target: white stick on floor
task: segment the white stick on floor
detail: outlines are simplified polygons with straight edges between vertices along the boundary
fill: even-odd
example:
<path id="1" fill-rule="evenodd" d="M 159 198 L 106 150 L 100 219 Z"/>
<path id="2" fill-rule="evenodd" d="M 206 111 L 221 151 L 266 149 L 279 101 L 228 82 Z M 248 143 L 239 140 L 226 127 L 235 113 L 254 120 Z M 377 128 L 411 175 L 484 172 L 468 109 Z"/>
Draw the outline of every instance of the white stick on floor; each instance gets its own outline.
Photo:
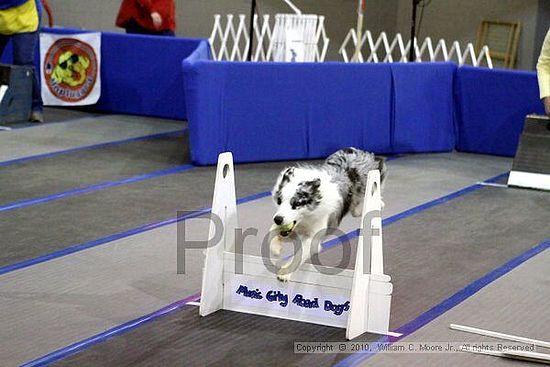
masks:
<path id="1" fill-rule="evenodd" d="M 493 187 L 500 188 L 508 188 L 508 185 L 504 184 L 493 183 L 489 182 L 477 182 L 478 185 Z"/>
<path id="2" fill-rule="evenodd" d="M 541 353 L 520 351 L 504 351 L 506 352 L 493 351 L 482 349 L 474 349 L 470 347 L 463 346 L 461 349 L 462 351 L 472 353 L 499 357 L 527 361 L 548 364 L 550 364 L 550 355 Z"/>
<path id="3" fill-rule="evenodd" d="M 550 348 L 550 342 L 533 339 L 496 332 L 477 328 L 460 325 L 455 324 L 451 324 L 450 329 L 466 332 L 499 339 L 508 340 L 526 344 L 538 346 L 546 348 Z"/>
<path id="4" fill-rule="evenodd" d="M 505 357 L 510 358 L 522 360 L 547 364 L 550 364 L 550 354 L 541 353 L 524 351 L 510 351 L 512 350 L 503 352 Z"/>
<path id="5" fill-rule="evenodd" d="M 399 338 L 403 336 L 403 334 L 402 333 L 392 332 L 390 331 L 386 334 L 389 336 Z"/>

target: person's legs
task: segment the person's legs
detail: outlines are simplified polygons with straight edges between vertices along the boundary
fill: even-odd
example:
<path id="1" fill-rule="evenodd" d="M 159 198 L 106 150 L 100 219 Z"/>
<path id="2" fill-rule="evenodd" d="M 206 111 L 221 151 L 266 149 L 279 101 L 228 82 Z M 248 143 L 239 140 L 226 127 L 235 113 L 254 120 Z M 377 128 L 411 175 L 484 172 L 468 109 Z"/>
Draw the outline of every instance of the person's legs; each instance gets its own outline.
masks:
<path id="1" fill-rule="evenodd" d="M 2 56 L 4 51 L 7 44 L 9 40 L 10 36 L 6 35 L 0 34 L 0 59 Z"/>
<path id="2" fill-rule="evenodd" d="M 175 32 L 170 30 L 165 30 L 160 32 L 159 31 L 158 35 L 169 36 L 175 37 Z"/>
<path id="3" fill-rule="evenodd" d="M 43 120 L 42 116 L 43 104 L 41 96 L 41 91 L 40 87 L 39 74 L 35 67 L 35 55 L 36 47 L 38 42 L 39 34 L 38 32 L 32 32 L 28 33 L 21 33 L 13 35 L 13 61 L 15 65 L 21 65 L 33 67 L 34 73 L 33 81 L 32 104 L 32 112 L 31 120 L 39 122 Z"/>
<path id="4" fill-rule="evenodd" d="M 145 28 L 141 27 L 138 23 L 133 20 L 130 20 L 124 27 L 126 31 L 127 34 L 150 34 L 150 31 Z"/>

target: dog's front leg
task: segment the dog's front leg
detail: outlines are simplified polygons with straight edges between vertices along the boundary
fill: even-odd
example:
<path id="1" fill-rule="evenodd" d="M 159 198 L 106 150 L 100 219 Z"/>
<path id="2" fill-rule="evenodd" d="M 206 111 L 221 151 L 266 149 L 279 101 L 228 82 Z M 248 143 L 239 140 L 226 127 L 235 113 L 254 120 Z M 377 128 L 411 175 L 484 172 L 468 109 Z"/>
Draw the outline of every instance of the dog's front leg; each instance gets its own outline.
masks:
<path id="1" fill-rule="evenodd" d="M 311 250 L 312 240 L 310 237 L 302 236 L 298 236 L 300 244 L 300 248 L 296 254 L 284 264 L 278 272 L 277 277 L 280 281 L 285 282 L 289 281 L 292 273 L 298 269 L 311 255 Z"/>
<path id="2" fill-rule="evenodd" d="M 283 241 L 279 235 L 277 235 L 271 240 L 270 247 L 270 251 L 271 255 L 277 258 L 279 258 L 282 250 L 283 245 Z M 274 232 L 277 231 L 277 226 L 273 225 L 270 230 L 270 232 Z"/>

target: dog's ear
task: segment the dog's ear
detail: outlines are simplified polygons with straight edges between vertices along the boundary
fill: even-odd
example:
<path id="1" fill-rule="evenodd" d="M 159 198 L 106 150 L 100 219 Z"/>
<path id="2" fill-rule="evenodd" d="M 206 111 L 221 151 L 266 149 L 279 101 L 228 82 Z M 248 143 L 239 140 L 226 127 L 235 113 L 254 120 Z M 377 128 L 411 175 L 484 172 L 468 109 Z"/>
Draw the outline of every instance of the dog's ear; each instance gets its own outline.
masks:
<path id="1" fill-rule="evenodd" d="M 317 189 L 319 188 L 321 184 L 321 180 L 319 178 L 314 180 L 306 182 L 306 184 L 307 186 L 312 188 L 313 189 Z"/>
<path id="2" fill-rule="evenodd" d="M 279 177 L 279 181 L 278 183 L 279 189 L 283 189 L 281 188 L 288 183 L 294 175 L 294 173 L 295 167 L 289 167 L 282 171 Z"/>
<path id="3" fill-rule="evenodd" d="M 284 171 L 283 177 L 289 179 L 294 176 L 294 173 L 295 167 L 292 166 L 287 168 Z"/>
<path id="4" fill-rule="evenodd" d="M 281 195 L 281 191 L 285 185 L 289 182 L 294 175 L 294 173 L 295 167 L 289 167 L 280 172 L 280 173 L 274 187 L 272 191 L 272 195 L 273 195 L 275 202 Z"/>

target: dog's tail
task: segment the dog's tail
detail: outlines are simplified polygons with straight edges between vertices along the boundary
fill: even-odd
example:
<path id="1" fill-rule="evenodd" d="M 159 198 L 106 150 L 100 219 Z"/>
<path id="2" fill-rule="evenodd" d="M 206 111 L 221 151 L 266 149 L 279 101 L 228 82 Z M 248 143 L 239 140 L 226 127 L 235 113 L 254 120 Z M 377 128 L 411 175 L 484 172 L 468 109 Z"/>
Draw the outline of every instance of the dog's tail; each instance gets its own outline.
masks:
<path id="1" fill-rule="evenodd" d="M 382 157 L 378 157 L 371 153 L 366 152 L 356 148 L 345 148 L 334 153 L 326 159 L 326 164 L 345 171 L 353 183 L 363 176 L 365 180 L 369 170 L 379 169 L 381 176 L 381 182 L 382 184 L 387 174 L 386 158 Z"/>

